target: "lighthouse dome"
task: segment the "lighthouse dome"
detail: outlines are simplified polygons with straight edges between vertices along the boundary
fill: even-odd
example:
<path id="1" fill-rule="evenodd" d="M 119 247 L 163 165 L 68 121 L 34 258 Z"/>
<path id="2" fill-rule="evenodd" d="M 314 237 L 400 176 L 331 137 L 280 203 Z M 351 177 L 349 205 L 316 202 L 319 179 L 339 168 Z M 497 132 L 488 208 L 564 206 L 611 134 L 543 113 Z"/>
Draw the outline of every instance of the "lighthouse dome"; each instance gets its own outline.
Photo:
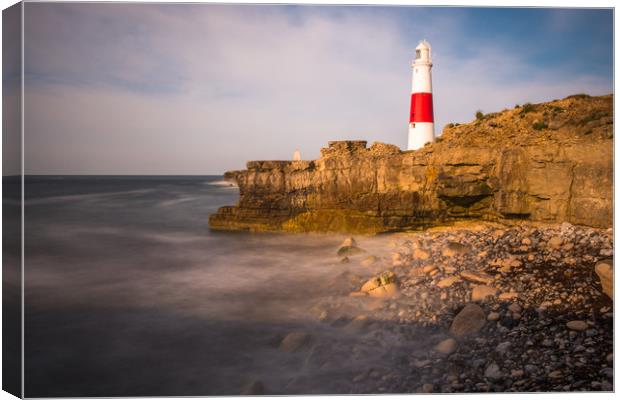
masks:
<path id="1" fill-rule="evenodd" d="M 426 40 L 422 40 L 418 45 L 415 50 L 416 55 L 415 60 L 415 64 L 424 64 L 431 65 L 431 46 Z"/>
<path id="2" fill-rule="evenodd" d="M 430 50 L 431 48 L 430 44 L 425 40 L 422 40 L 418 45 L 416 48 L 416 50 Z"/>

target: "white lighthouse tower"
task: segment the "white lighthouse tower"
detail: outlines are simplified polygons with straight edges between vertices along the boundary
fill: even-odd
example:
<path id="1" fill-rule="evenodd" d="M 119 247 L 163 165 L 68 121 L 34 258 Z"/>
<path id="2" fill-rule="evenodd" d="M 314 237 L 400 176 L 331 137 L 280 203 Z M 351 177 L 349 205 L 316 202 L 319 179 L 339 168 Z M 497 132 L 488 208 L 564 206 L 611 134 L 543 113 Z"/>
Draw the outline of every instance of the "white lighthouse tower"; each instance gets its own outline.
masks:
<path id="1" fill-rule="evenodd" d="M 408 149 L 413 150 L 421 148 L 428 142 L 434 142 L 434 126 L 431 73 L 432 64 L 431 57 L 431 45 L 424 39 L 416 48 L 416 54 L 414 62 L 412 64 L 412 87 L 408 144 Z"/>

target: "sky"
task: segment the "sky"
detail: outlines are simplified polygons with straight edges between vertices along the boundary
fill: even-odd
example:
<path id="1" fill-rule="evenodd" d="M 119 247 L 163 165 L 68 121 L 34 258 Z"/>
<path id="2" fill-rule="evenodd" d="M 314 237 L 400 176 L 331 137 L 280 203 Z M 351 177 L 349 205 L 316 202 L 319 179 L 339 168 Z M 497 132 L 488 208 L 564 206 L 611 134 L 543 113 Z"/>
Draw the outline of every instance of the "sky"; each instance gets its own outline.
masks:
<path id="1" fill-rule="evenodd" d="M 305 159 L 316 159 L 329 140 L 357 139 L 390 143 L 406 149 L 411 83 L 411 63 L 417 43 L 424 38 L 432 44 L 435 127 L 437 135 L 448 122 L 472 122 L 476 111 L 493 112 L 528 102 L 548 101 L 577 93 L 608 94 L 613 92 L 613 17 L 611 9 L 482 8 L 355 6 L 312 6 L 84 3 L 25 3 L 25 140 L 25 172 L 29 174 L 221 174 L 226 170 L 243 169 L 247 160 L 290 159 L 297 148 Z"/>

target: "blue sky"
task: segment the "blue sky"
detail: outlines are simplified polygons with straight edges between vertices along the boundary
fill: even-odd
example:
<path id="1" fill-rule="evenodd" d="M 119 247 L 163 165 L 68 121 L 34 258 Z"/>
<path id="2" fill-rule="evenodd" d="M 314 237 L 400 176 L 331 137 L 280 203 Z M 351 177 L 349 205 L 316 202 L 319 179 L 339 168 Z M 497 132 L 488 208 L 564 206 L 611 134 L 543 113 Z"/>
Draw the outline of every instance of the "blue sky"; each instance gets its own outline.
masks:
<path id="1" fill-rule="evenodd" d="M 26 74 L 25 127 L 26 173 L 59 174 L 220 174 L 226 170 L 243 168 L 247 159 L 289 159 L 296 148 L 301 150 L 303 158 L 316 158 L 329 140 L 364 139 L 406 146 L 412 55 L 419 40 L 427 39 L 433 47 L 433 82 L 435 105 L 436 134 L 449 122 L 470 122 L 478 108 L 490 113 L 525 102 L 546 101 L 576 93 L 606 94 L 613 92 L 613 25 L 611 9 L 562 9 L 288 6 L 27 3 L 25 33 Z"/>

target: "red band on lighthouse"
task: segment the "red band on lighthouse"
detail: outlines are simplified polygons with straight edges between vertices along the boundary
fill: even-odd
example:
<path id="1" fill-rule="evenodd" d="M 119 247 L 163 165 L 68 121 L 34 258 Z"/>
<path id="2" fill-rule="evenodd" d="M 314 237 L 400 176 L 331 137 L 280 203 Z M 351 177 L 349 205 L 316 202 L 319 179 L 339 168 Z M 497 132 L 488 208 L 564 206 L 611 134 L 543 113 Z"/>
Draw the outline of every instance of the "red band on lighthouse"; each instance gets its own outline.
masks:
<path id="1" fill-rule="evenodd" d="M 411 98 L 410 119 L 410 123 L 425 122 L 434 122 L 433 117 L 433 110 L 432 93 L 412 93 Z"/>

